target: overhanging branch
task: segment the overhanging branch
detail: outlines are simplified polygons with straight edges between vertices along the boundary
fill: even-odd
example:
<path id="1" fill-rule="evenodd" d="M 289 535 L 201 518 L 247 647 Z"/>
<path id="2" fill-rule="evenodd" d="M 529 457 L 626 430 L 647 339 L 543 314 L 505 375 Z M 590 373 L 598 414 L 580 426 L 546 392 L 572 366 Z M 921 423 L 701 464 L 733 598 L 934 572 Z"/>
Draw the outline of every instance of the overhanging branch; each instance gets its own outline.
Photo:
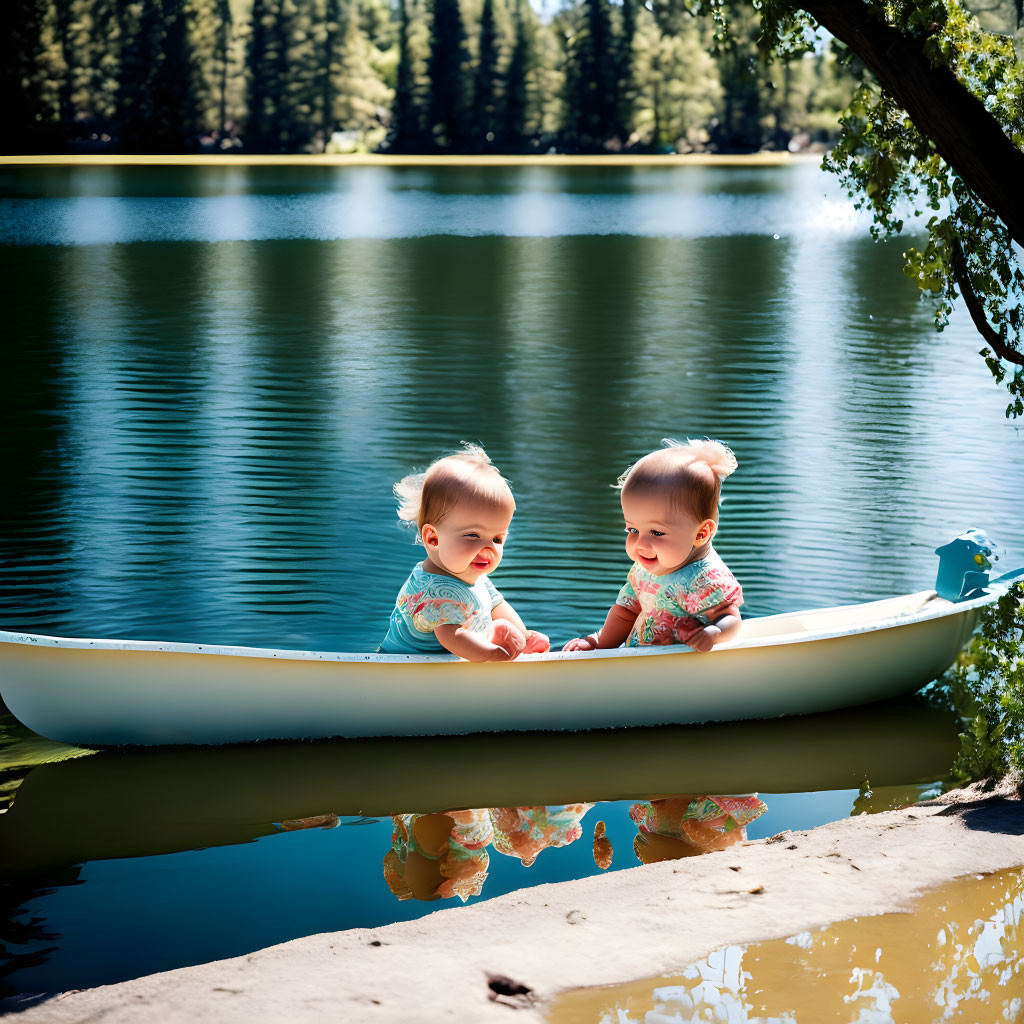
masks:
<path id="1" fill-rule="evenodd" d="M 1024 366 L 1024 353 L 1006 344 L 1000 335 L 989 323 L 983 305 L 976 292 L 971 281 L 966 259 L 958 239 L 954 244 L 952 252 L 952 264 L 956 280 L 976 328 L 989 346 L 998 357 L 1009 362 Z"/>
<path id="2" fill-rule="evenodd" d="M 881 85 L 907 113 L 921 134 L 931 140 L 939 154 L 981 201 L 1000 218 L 1017 244 L 1024 246 L 1024 155 L 1006 136 L 999 122 L 945 65 L 933 65 L 925 51 L 925 37 L 905 34 L 887 23 L 863 3 L 849 0 L 793 0 L 793 6 L 804 10 L 830 32 L 852 49 L 863 61 Z"/>

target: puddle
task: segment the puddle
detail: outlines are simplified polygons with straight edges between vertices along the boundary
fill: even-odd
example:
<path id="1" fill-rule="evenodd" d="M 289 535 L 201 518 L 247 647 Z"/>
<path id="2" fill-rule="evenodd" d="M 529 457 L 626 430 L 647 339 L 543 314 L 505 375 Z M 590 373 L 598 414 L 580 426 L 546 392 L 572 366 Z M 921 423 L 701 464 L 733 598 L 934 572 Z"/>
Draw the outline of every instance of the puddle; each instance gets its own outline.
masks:
<path id="1" fill-rule="evenodd" d="M 751 945 L 726 947 L 677 974 L 619 985 L 570 991 L 553 1002 L 546 1017 L 551 1024 L 683 1024 L 720 1021 L 729 1024 L 942 1024 L 1016 1024 L 1024 1019 L 1024 868 L 958 879 L 924 895 L 911 912 L 850 919 L 821 930 Z"/>

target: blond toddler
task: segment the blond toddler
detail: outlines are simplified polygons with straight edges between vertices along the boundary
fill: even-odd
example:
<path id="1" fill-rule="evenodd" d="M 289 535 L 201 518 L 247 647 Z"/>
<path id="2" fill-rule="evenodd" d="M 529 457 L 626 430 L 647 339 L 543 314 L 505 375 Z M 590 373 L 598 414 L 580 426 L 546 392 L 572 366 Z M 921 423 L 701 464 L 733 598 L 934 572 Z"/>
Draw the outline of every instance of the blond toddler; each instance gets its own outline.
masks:
<path id="1" fill-rule="evenodd" d="M 720 442 L 711 440 L 679 442 L 665 438 L 663 448 L 641 458 L 619 478 L 620 498 L 625 522 L 627 554 L 635 561 L 626 581 L 599 632 L 569 641 L 562 650 L 581 651 L 628 646 L 683 644 L 702 653 L 736 636 L 740 626 L 741 587 L 711 544 L 717 529 L 721 483 L 738 465 L 732 451 Z"/>
<path id="2" fill-rule="evenodd" d="M 386 636 L 378 650 L 383 653 L 426 654 L 450 653 L 474 662 L 511 660 L 523 653 L 539 653 L 549 650 L 548 637 L 526 628 L 518 614 L 496 589 L 488 577 L 500 563 L 515 505 L 510 487 L 480 446 L 465 444 L 460 452 L 437 459 L 424 473 L 406 476 L 393 487 L 400 503 L 399 518 L 417 527 L 417 540 L 426 548 L 426 557 L 416 565 L 398 595 Z"/>

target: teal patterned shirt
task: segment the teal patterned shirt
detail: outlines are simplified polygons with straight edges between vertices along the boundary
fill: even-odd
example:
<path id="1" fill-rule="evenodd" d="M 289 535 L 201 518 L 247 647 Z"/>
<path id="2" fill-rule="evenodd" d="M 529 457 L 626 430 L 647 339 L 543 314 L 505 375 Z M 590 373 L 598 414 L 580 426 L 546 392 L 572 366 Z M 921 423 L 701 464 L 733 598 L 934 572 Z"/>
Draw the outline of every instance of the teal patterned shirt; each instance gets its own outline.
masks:
<path id="1" fill-rule="evenodd" d="M 399 592 L 386 637 L 378 649 L 380 653 L 399 654 L 450 654 L 439 642 L 434 632 L 439 625 L 452 624 L 480 633 L 488 632 L 492 624 L 491 611 L 504 600 L 486 575 L 481 577 L 472 585 L 453 577 L 428 572 L 418 563 Z"/>

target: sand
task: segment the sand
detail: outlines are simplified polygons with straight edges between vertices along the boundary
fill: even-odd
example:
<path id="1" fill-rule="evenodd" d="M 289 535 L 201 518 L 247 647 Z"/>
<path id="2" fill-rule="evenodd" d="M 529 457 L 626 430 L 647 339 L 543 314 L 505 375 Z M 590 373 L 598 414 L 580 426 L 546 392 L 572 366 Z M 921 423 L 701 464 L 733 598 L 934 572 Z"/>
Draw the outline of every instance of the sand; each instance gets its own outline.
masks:
<path id="1" fill-rule="evenodd" d="M 546 1000 L 568 988 L 625 981 L 673 972 L 723 946 L 781 937 L 848 918 L 907 909 L 922 890 L 959 876 L 1024 865 L 1024 806 L 1015 784 L 1005 783 L 990 794 L 978 786 L 900 811 L 853 817 L 807 831 L 794 831 L 711 854 L 524 890 L 466 908 L 444 909 L 420 919 L 379 928 L 309 936 L 240 957 L 61 995 L 22 1012 L 21 1022 L 142 1022 L 213 1021 L 476 1022 L 542 1021 Z"/>

